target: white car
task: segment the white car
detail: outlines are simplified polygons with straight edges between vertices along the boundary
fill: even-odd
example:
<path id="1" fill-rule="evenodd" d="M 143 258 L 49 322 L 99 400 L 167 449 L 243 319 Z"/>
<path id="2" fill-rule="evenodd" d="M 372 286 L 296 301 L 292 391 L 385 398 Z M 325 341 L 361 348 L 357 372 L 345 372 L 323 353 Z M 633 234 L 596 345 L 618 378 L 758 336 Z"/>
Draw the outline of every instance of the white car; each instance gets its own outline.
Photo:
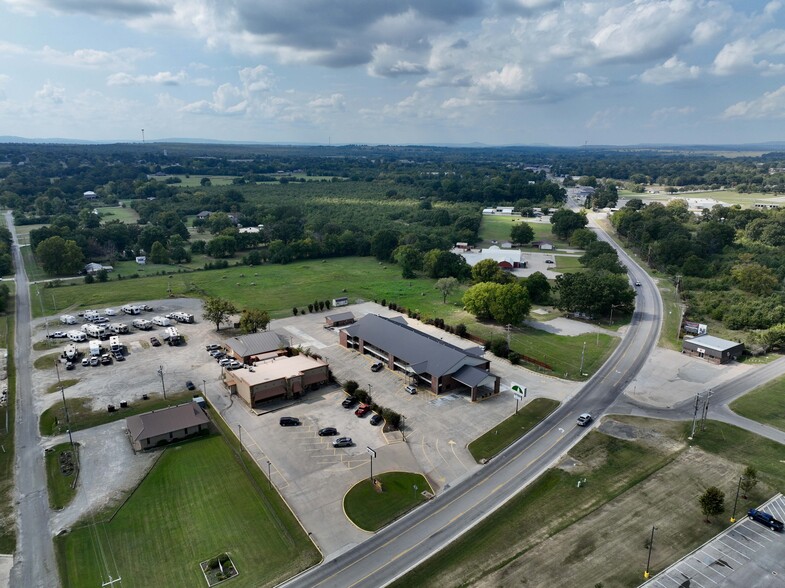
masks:
<path id="1" fill-rule="evenodd" d="M 117 311 L 111 308 L 107 308 L 106 310 L 105 308 L 104 314 L 107 316 L 115 316 L 117 313 Z"/>
<path id="2" fill-rule="evenodd" d="M 583 427 L 587 426 L 592 422 L 593 418 L 591 414 L 587 413 L 582 413 L 577 419 L 577 425 Z"/>

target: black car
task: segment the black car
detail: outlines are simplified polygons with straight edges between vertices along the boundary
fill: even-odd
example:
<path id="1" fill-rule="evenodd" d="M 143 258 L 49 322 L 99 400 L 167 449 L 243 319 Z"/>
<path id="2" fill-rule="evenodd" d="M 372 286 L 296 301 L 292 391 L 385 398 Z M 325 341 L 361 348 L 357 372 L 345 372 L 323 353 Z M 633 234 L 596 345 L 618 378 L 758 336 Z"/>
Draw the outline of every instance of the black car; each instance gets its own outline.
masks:
<path id="1" fill-rule="evenodd" d="M 326 427 L 319 430 L 318 433 L 319 436 L 331 436 L 338 435 L 338 430 L 334 427 Z"/>
<path id="2" fill-rule="evenodd" d="M 150 341 L 153 347 L 157 347 L 161 345 L 161 344 L 160 340 L 156 337 L 152 337 L 151 336 Z"/>
<path id="3" fill-rule="evenodd" d="M 191 391 L 195 390 L 196 388 L 193 382 L 189 380 L 187 380 L 185 384 L 187 389 Z"/>
<path id="4" fill-rule="evenodd" d="M 380 414 L 373 414 L 369 421 L 372 426 L 376 426 L 380 424 L 383 420 Z"/>
<path id="5" fill-rule="evenodd" d="M 383 363 L 381 362 L 376 362 L 378 363 L 374 363 L 371 367 L 371 371 L 374 372 L 378 372 L 383 369 Z"/>
<path id="6" fill-rule="evenodd" d="M 357 404 L 357 400 L 355 398 L 351 397 L 347 397 L 347 398 L 343 400 L 342 405 L 343 408 L 349 409 L 353 407 Z"/>
<path id="7" fill-rule="evenodd" d="M 298 426 L 301 424 L 299 418 L 285 416 L 280 418 L 279 422 L 280 426 Z"/>

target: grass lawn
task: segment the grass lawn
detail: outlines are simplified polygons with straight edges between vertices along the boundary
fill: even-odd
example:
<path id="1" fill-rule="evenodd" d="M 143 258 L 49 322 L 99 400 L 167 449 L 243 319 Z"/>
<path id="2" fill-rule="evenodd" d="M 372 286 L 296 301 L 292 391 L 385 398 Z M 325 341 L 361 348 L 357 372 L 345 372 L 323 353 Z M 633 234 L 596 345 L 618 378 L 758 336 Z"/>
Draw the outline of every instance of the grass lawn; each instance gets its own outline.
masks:
<path id="1" fill-rule="evenodd" d="M 54 369 L 55 365 L 59 358 L 60 354 L 58 353 L 54 353 L 50 354 L 44 355 L 34 360 L 33 367 L 37 369 Z"/>
<path id="2" fill-rule="evenodd" d="M 70 443 L 66 442 L 48 449 L 45 454 L 49 502 L 50 508 L 57 510 L 61 510 L 71 502 L 76 493 L 76 488 L 72 487 L 76 479 L 74 467 L 78 459 L 78 444 L 75 444 L 76 451 L 74 456 Z M 60 461 L 61 454 L 69 456 L 71 467 L 61 468 Z"/>
<path id="3" fill-rule="evenodd" d="M 59 392 L 61 385 L 63 389 L 70 387 L 76 384 L 81 380 L 77 379 L 63 379 L 58 383 L 54 383 L 47 388 L 47 393 Z"/>
<path id="4" fill-rule="evenodd" d="M 0 317 L 0 347 L 8 349 L 7 364 L 7 379 L 8 401 L 6 405 L 0 409 L 0 443 L 5 450 L 0 452 L 0 553 L 14 553 L 16 545 L 16 539 L 14 519 L 14 479 L 13 475 L 14 467 L 14 441 L 16 386 L 16 376 L 14 360 L 14 298 L 9 301 L 8 314 Z M 9 430 L 4 427 L 7 421 Z"/>
<path id="5" fill-rule="evenodd" d="M 103 223 L 107 223 L 113 221 L 118 220 L 123 223 L 134 224 L 138 221 L 139 217 L 138 213 L 134 209 L 127 205 L 124 207 L 120 206 L 100 207 L 97 208 L 100 218 Z"/>
<path id="6" fill-rule="evenodd" d="M 785 431 L 785 377 L 770 381 L 730 403 L 730 407 L 732 411 L 745 417 L 776 428 Z"/>
<path id="7" fill-rule="evenodd" d="M 76 431 L 93 427 L 126 418 L 126 417 L 183 403 L 192 400 L 192 392 L 184 391 L 176 394 L 169 393 L 166 400 L 157 392 L 149 392 L 149 400 L 129 400 L 129 407 L 111 412 L 105 409 L 94 411 L 90 409 L 90 400 L 86 398 L 77 398 L 65 399 L 72 431 Z M 60 401 L 44 411 L 40 417 L 39 429 L 42 436 L 52 436 L 65 433 L 67 430 L 63 405 Z"/>
<path id="8" fill-rule="evenodd" d="M 359 482 L 344 496 L 344 509 L 347 516 L 355 525 L 367 531 L 375 531 L 383 527 L 426 500 L 422 495 L 421 491 L 434 492 L 422 474 L 405 472 L 389 472 L 374 476 L 382 483 L 383 491 L 379 493 L 367 478 Z M 416 492 L 413 486 L 417 486 Z"/>
<path id="9" fill-rule="evenodd" d="M 182 175 L 178 175 L 156 176 L 151 178 L 160 181 L 164 181 L 168 178 L 173 177 L 177 177 L 181 179 L 181 183 L 173 184 L 174 187 L 200 187 L 203 178 L 209 178 L 212 186 L 228 186 L 232 185 L 233 181 L 237 176 L 219 176 L 195 174 L 190 176 Z"/>
<path id="10" fill-rule="evenodd" d="M 242 467 L 236 455 L 220 436 L 211 436 L 167 448 L 147 477 L 113 516 L 73 529 L 71 533 L 55 539 L 61 580 L 66 588 L 92 587 L 108 580 L 108 575 L 122 578 L 123 586 L 134 587 L 165 586 L 169 588 L 189 588 L 205 585 L 198 563 L 227 551 L 241 574 L 227 584 L 236 587 L 273 586 L 317 562 L 320 556 L 279 497 L 258 484 Z"/>
<path id="11" fill-rule="evenodd" d="M 586 270 L 585 266 L 581 265 L 579 258 L 574 256 L 556 255 L 556 262 L 554 266 L 555 271 L 562 273 L 573 273 L 582 272 Z"/>
<path id="12" fill-rule="evenodd" d="M 478 463 L 483 459 L 490 459 L 514 442 L 523 436 L 559 406 L 559 402 L 544 398 L 535 398 L 518 410 L 517 414 L 514 414 L 469 444 L 468 449 Z"/>
<path id="13" fill-rule="evenodd" d="M 442 551 L 392 585 L 397 588 L 413 586 L 469 586 L 496 570 L 516 560 L 533 547 L 548 537 L 567 527 L 628 490 L 671 461 L 675 455 L 656 450 L 651 446 L 623 440 L 593 431 L 569 452 L 570 456 L 584 463 L 597 464 L 587 472 L 569 473 L 561 469 L 550 469 L 526 489 L 489 517 Z M 588 484 L 581 488 L 577 488 L 578 479 L 588 478 Z"/>
<path id="14" fill-rule="evenodd" d="M 32 282 L 47 279 L 49 277 L 38 264 L 34 257 L 32 248 L 28 246 L 20 247 L 20 249 L 28 278 Z M 35 287 L 31 285 L 31 289 Z"/>
<path id="15" fill-rule="evenodd" d="M 512 226 L 517 223 L 524 222 L 528 224 L 534 231 L 534 240 L 538 241 L 546 240 L 552 243 L 558 247 L 564 248 L 569 247 L 569 243 L 559 240 L 551 231 L 552 225 L 548 222 L 539 222 L 518 216 L 495 216 L 483 215 L 479 232 L 479 236 L 484 245 L 488 247 L 493 239 L 500 243 L 510 240 Z"/>

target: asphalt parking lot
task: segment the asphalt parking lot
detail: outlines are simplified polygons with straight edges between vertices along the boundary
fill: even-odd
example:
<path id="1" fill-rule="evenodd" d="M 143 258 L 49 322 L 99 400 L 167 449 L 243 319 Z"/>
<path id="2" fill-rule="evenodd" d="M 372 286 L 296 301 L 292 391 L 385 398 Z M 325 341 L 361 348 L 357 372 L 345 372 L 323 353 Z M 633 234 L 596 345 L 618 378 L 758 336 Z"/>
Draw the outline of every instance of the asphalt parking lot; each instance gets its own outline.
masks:
<path id="1" fill-rule="evenodd" d="M 773 531 L 759 523 L 748 519 L 745 512 L 737 513 L 738 522 L 695 551 L 641 585 L 647 588 L 679 588 L 688 586 L 692 588 L 725 587 L 763 588 L 785 585 L 785 535 Z M 785 520 L 785 497 L 779 494 L 759 508 L 773 515 L 780 520 Z"/>

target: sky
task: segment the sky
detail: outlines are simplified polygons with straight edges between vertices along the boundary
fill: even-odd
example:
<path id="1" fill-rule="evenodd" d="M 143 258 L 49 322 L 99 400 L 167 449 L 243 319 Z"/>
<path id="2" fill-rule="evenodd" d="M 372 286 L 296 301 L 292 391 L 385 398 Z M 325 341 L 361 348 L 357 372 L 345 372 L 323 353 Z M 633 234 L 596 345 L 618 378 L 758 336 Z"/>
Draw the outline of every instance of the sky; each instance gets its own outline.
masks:
<path id="1" fill-rule="evenodd" d="M 139 0 L 0 0 L 0 134 L 34 138 L 135 141 L 180 138 L 281 143 L 362 144 L 631 145 L 646 143 L 733 144 L 785 140 L 785 1 L 729 0 Z"/>

